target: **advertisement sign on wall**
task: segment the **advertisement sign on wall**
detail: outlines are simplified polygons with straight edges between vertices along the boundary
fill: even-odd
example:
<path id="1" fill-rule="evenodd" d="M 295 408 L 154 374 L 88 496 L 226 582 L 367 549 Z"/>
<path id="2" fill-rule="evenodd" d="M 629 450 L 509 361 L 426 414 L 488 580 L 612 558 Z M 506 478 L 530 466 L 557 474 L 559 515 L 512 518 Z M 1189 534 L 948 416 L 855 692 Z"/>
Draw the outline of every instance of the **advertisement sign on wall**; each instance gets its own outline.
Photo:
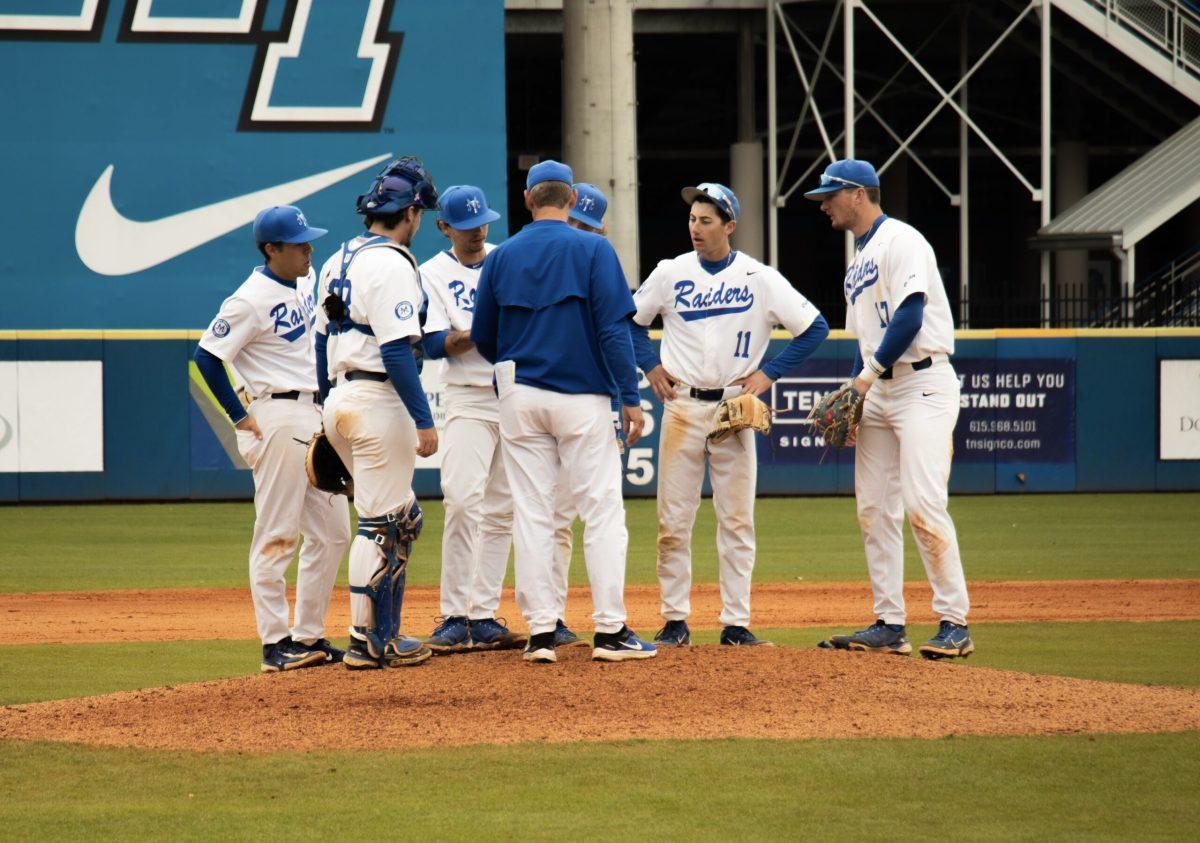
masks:
<path id="1" fill-rule="evenodd" d="M 1163 460 L 1200 460 L 1200 360 L 1194 359 L 1168 360 L 1160 360 L 1159 458 Z"/>
<path id="2" fill-rule="evenodd" d="M 6 249 L 0 329 L 198 329 L 206 326 L 224 298 L 262 261 L 250 232 L 257 211 L 273 205 L 299 205 L 313 224 L 332 232 L 314 245 L 317 266 L 344 240 L 363 230 L 354 204 L 389 157 L 410 153 L 421 157 L 438 185 L 476 184 L 502 209 L 507 183 L 503 2 L 480 0 L 0 0 L 0 120 L 8 129 L 0 137 L 5 176 L 0 225 L 11 248 Z M 424 225 L 413 246 L 417 255 L 430 255 L 446 244 L 434 225 Z M 495 243 L 506 237 L 506 219 L 492 224 Z"/>

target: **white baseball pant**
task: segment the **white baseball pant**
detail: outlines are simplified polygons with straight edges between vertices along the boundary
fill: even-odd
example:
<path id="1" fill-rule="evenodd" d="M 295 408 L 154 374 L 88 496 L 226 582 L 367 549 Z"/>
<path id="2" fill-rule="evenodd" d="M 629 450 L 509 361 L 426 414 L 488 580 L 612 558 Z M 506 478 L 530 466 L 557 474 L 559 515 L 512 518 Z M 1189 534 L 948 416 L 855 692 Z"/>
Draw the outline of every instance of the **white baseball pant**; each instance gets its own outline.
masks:
<path id="1" fill-rule="evenodd" d="M 706 437 L 712 425 L 717 402 L 696 400 L 685 394 L 665 403 L 659 450 L 657 571 L 661 589 L 661 611 L 665 620 L 683 620 L 689 616 L 692 572 L 691 536 L 699 504 L 707 457 L 716 517 L 720 589 L 723 607 L 718 619 L 724 625 L 748 626 L 750 621 L 750 590 L 756 550 L 754 511 L 757 471 L 757 456 L 753 430 L 744 430 L 715 445 L 707 442 Z"/>
<path id="2" fill-rule="evenodd" d="M 356 380 L 339 382 L 326 399 L 324 414 L 326 435 L 354 478 L 354 503 L 360 517 L 377 517 L 404 510 L 414 497 L 411 486 L 415 464 L 417 439 L 415 424 L 390 382 Z M 376 544 L 367 538 L 356 534 L 351 545 L 349 561 L 349 585 L 365 587 L 386 560 Z M 351 593 L 351 626 L 374 627 L 374 607 L 368 595 Z"/>
<path id="3" fill-rule="evenodd" d="M 497 398 L 491 388 L 451 385 L 444 391 L 447 408 L 441 469 L 441 486 L 444 498 L 445 520 L 442 546 L 441 611 L 444 616 L 465 616 L 473 620 L 493 618 L 498 608 L 511 545 L 512 523 L 512 501 L 500 447 L 499 410 Z"/>
<path id="4" fill-rule="evenodd" d="M 560 470 L 565 472 L 565 483 L 585 525 L 585 558 L 594 606 L 593 620 L 596 632 L 613 633 L 623 628 L 626 617 L 623 595 L 628 536 L 625 525 L 621 485 L 621 466 L 612 436 L 608 395 L 565 394 L 501 380 L 500 423 L 504 460 L 513 496 L 517 601 L 532 635 L 554 631 L 559 614 L 559 598 L 555 563 L 555 513 Z"/>
<path id="5" fill-rule="evenodd" d="M 569 492 L 569 485 L 564 471 L 560 471 L 554 521 L 554 559 L 553 582 L 555 586 L 558 602 L 558 618 L 565 618 L 565 608 L 569 587 L 569 572 L 573 554 L 573 524 L 579 513 Z"/>
<path id="6" fill-rule="evenodd" d="M 351 538 L 347 497 L 318 491 L 309 484 L 305 467 L 306 448 L 301 444 L 321 429 L 321 412 L 308 394 L 296 400 L 261 398 L 253 402 L 249 410 L 264 436 L 261 440 L 248 431 L 237 430 L 238 450 L 251 469 L 254 481 L 256 516 L 249 558 L 250 585 L 259 636 L 265 645 L 289 637 L 310 644 L 324 636 L 324 622 L 337 572 Z M 295 624 L 290 630 L 285 575 L 301 535 L 304 539 L 297 566 Z"/>
<path id="7" fill-rule="evenodd" d="M 892 379 L 876 381 L 867 395 L 857 437 L 855 460 L 855 484 L 858 515 L 874 597 L 875 616 L 890 624 L 905 624 L 906 617 L 904 597 L 903 520 L 907 513 L 933 593 L 932 609 L 943 620 L 966 625 L 969 602 L 954 524 L 947 510 L 949 478 L 953 448 L 953 432 L 959 412 L 959 382 L 951 365 L 943 360 L 920 372 L 896 366 L 902 372 Z"/>

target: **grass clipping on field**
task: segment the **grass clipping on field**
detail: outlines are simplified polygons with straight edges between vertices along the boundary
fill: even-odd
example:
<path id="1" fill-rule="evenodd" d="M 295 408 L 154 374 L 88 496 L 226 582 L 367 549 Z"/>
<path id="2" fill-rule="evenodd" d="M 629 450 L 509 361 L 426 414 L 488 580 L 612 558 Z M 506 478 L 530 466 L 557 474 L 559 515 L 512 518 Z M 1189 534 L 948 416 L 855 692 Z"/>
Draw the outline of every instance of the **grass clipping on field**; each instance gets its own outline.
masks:
<path id="1" fill-rule="evenodd" d="M 656 659 L 614 664 L 593 663 L 588 648 L 561 649 L 556 665 L 528 665 L 518 652 L 470 654 L 436 658 L 418 667 L 352 673 L 335 666 L 0 708 L 0 737 L 170 749 L 266 752 L 317 749 L 412 749 L 436 746 L 647 739 L 912 737 L 1182 731 L 1200 729 L 1200 691 L 1108 683 L 871 654 L 794 649 L 700 646 L 660 651 Z"/>

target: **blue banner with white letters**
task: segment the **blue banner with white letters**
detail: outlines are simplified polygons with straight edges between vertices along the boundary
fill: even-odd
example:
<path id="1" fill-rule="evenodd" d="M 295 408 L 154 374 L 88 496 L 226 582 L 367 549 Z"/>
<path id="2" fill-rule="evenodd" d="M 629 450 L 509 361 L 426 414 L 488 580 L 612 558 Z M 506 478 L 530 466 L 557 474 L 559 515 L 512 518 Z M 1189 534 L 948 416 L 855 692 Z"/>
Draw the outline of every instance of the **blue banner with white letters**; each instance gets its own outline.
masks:
<path id="1" fill-rule="evenodd" d="M 486 0 L 0 0 L 1 154 L 5 163 L 4 199 L 0 203 L 0 230 L 6 232 L 0 329 L 115 328 L 194 329 L 207 325 L 220 303 L 261 260 L 249 229 L 256 212 L 271 205 L 295 204 L 330 235 L 314 244 L 317 266 L 345 239 L 363 229 L 354 202 L 389 158 L 404 153 L 420 156 L 438 185 L 477 184 L 503 210 L 506 192 L 503 2 Z M 429 256 L 445 243 L 429 218 L 413 243 L 417 255 Z M 492 225 L 492 241 L 505 239 L 509 223 L 503 218 Z"/>

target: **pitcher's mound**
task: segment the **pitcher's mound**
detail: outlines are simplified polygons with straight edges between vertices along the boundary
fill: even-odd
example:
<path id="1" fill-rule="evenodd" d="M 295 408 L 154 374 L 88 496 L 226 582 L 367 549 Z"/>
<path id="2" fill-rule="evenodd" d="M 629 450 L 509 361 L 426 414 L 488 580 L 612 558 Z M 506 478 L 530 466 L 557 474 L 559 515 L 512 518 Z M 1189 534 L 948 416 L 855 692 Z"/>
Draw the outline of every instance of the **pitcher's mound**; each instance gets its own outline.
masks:
<path id="1" fill-rule="evenodd" d="M 191 750 L 264 751 L 323 749 L 394 749 L 485 743 L 600 741 L 625 739 L 917 737 L 934 738 L 952 734 L 1029 734 L 1200 730 L 1200 691 L 1106 683 L 869 654 L 783 648 L 696 647 L 661 651 L 656 659 L 615 664 L 592 663 L 589 648 L 560 649 L 556 665 L 527 665 L 518 652 L 442 656 L 417 667 L 351 673 L 338 666 L 0 708 L 0 737 Z"/>

